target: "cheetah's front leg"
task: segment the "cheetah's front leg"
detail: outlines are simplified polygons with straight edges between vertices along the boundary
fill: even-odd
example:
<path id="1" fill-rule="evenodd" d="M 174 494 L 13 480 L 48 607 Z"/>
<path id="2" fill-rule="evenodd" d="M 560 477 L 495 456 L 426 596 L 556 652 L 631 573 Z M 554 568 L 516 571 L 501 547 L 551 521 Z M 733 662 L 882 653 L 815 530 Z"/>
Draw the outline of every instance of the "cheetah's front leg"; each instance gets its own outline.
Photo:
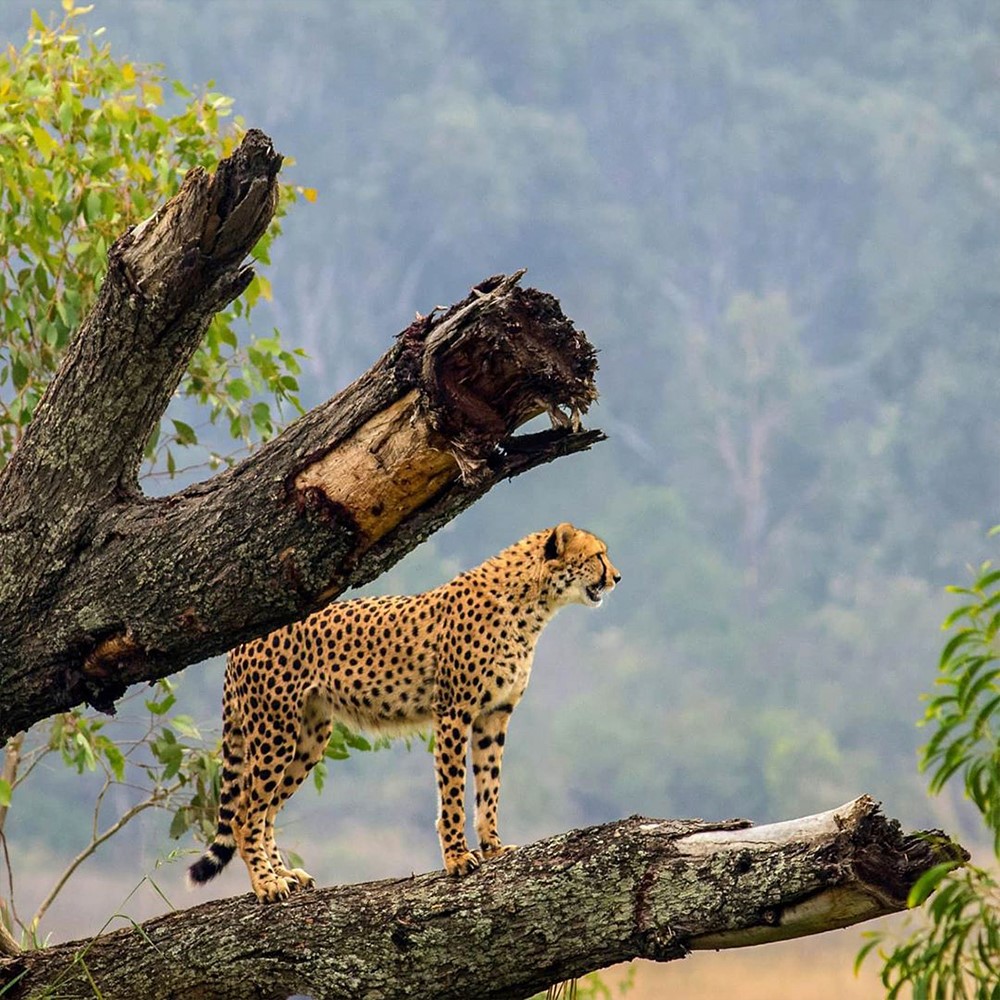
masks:
<path id="1" fill-rule="evenodd" d="M 476 831 L 479 839 L 480 851 L 484 859 L 499 857 L 515 849 L 515 845 L 504 845 L 497 834 L 497 818 L 502 758 L 511 709 L 506 706 L 479 717 L 475 722 L 472 735 L 473 743 L 472 758 L 476 792 Z"/>
<path id="2" fill-rule="evenodd" d="M 471 723 L 471 714 L 454 709 L 446 709 L 438 713 L 435 720 L 435 759 L 439 798 L 439 814 L 437 826 L 445 869 L 450 875 L 465 875 L 481 865 L 479 858 L 468 849 L 465 833 L 465 812 L 464 808 L 468 730 Z"/>

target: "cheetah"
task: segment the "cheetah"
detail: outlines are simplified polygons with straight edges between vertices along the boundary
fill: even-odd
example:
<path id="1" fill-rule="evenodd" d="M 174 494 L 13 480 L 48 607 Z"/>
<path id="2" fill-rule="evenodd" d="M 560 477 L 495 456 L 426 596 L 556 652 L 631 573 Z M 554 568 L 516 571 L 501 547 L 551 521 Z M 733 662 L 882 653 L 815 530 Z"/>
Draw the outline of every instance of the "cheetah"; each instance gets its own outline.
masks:
<path id="1" fill-rule="evenodd" d="M 293 889 L 313 887 L 314 879 L 302 869 L 286 867 L 274 841 L 275 816 L 323 755 L 337 720 L 352 729 L 393 735 L 432 730 L 439 803 L 437 829 L 446 872 L 460 877 L 515 848 L 502 842 L 496 830 L 501 762 L 509 720 L 528 683 L 538 634 L 559 609 L 574 602 L 595 608 L 622 578 L 609 559 L 604 541 L 566 522 L 524 538 L 481 565 L 428 592 L 413 596 L 387 596 L 334 602 L 303 620 L 235 648 L 228 656 L 223 696 L 223 765 L 217 831 L 210 847 L 188 871 L 192 883 L 208 882 L 239 852 L 247 866 L 254 893 L 264 904 L 284 900 Z M 480 849 L 470 852 L 465 835 L 466 763 L 470 734 L 476 799 L 475 826 Z"/>

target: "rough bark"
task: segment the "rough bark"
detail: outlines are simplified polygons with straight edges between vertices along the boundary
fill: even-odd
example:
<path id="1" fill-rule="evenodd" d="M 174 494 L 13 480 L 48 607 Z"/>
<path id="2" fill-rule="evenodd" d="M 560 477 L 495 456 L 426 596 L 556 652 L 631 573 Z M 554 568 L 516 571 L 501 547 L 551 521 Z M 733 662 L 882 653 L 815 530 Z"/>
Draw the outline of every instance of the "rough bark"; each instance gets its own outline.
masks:
<path id="1" fill-rule="evenodd" d="M 451 309 L 416 319 L 368 373 L 229 471 L 166 498 L 145 498 L 136 485 L 143 445 L 162 414 L 212 316 L 245 288 L 253 273 L 244 260 L 273 215 L 280 158 L 265 135 L 254 130 L 213 176 L 193 169 L 175 199 L 115 243 L 97 304 L 82 325 L 15 454 L 0 476 L 0 742 L 49 714 L 85 702 L 108 710 L 130 684 L 163 676 L 302 615 L 379 573 L 500 481 L 557 457 L 588 448 L 603 435 L 580 429 L 578 417 L 595 398 L 595 351 L 548 294 L 517 286 L 522 273 L 487 279 Z M 514 436 L 517 428 L 543 411 L 554 417 L 552 431 Z"/>
<path id="2" fill-rule="evenodd" d="M 297 894 L 284 904 L 264 908 L 250 895 L 218 901 L 150 920 L 140 927 L 30 953 L 0 965 L 0 982 L 14 983 L 6 997 L 27 998 L 57 981 L 59 997 L 93 997 L 117 998 L 232 1000 L 283 998 L 295 992 L 331 1000 L 418 1000 L 499 1000 L 527 997 L 553 983 L 633 958 L 670 961 L 696 950 L 743 946 L 821 932 L 904 909 L 909 889 L 924 871 L 943 860 L 966 861 L 967 852 L 936 831 L 906 835 L 865 795 L 828 813 L 757 828 L 745 821 L 656 820 L 639 817 L 572 832 L 531 845 L 459 881 L 439 873 Z"/>

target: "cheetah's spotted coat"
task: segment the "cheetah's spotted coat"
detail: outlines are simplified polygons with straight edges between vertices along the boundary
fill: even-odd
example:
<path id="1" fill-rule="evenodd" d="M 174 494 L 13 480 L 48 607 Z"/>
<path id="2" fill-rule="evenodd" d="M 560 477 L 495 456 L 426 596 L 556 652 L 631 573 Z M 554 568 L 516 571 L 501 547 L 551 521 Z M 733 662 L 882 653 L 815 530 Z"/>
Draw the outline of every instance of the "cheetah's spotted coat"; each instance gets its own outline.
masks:
<path id="1" fill-rule="evenodd" d="M 557 610 L 573 602 L 595 607 L 620 579 L 601 540 L 566 523 L 528 536 L 476 568 L 431 591 L 416 596 L 363 598 L 332 604 L 301 621 L 237 648 L 229 654 L 223 696 L 223 773 L 217 834 L 208 851 L 189 869 L 193 882 L 207 882 L 239 851 L 248 868 L 253 889 L 262 903 L 285 899 L 292 889 L 315 884 L 306 871 L 286 868 L 274 840 L 275 815 L 323 755 L 336 720 L 358 730 L 397 733 L 433 727 L 440 810 L 437 825 L 446 871 L 459 876 L 510 850 L 496 834 L 501 762 L 508 722 L 527 685 L 538 635 Z M 471 852 L 466 843 L 464 798 L 470 729 L 479 851 Z"/>

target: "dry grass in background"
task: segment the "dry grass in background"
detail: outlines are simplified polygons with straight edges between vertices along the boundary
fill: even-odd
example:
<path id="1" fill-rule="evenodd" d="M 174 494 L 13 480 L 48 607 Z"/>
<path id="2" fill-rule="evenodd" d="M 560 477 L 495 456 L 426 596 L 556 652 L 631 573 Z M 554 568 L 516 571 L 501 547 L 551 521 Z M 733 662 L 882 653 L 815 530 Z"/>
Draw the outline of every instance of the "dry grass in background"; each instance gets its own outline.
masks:
<path id="1" fill-rule="evenodd" d="M 625 994 L 626 1000 L 881 1000 L 885 995 L 878 979 L 878 961 L 870 958 L 855 977 L 853 970 L 854 957 L 861 944 L 860 932 L 857 928 L 813 938 L 718 952 L 696 952 L 684 960 L 663 964 L 638 962 L 633 988 Z M 620 970 L 614 969 L 602 974 L 614 997 L 621 996 L 616 986 L 624 977 Z"/>

